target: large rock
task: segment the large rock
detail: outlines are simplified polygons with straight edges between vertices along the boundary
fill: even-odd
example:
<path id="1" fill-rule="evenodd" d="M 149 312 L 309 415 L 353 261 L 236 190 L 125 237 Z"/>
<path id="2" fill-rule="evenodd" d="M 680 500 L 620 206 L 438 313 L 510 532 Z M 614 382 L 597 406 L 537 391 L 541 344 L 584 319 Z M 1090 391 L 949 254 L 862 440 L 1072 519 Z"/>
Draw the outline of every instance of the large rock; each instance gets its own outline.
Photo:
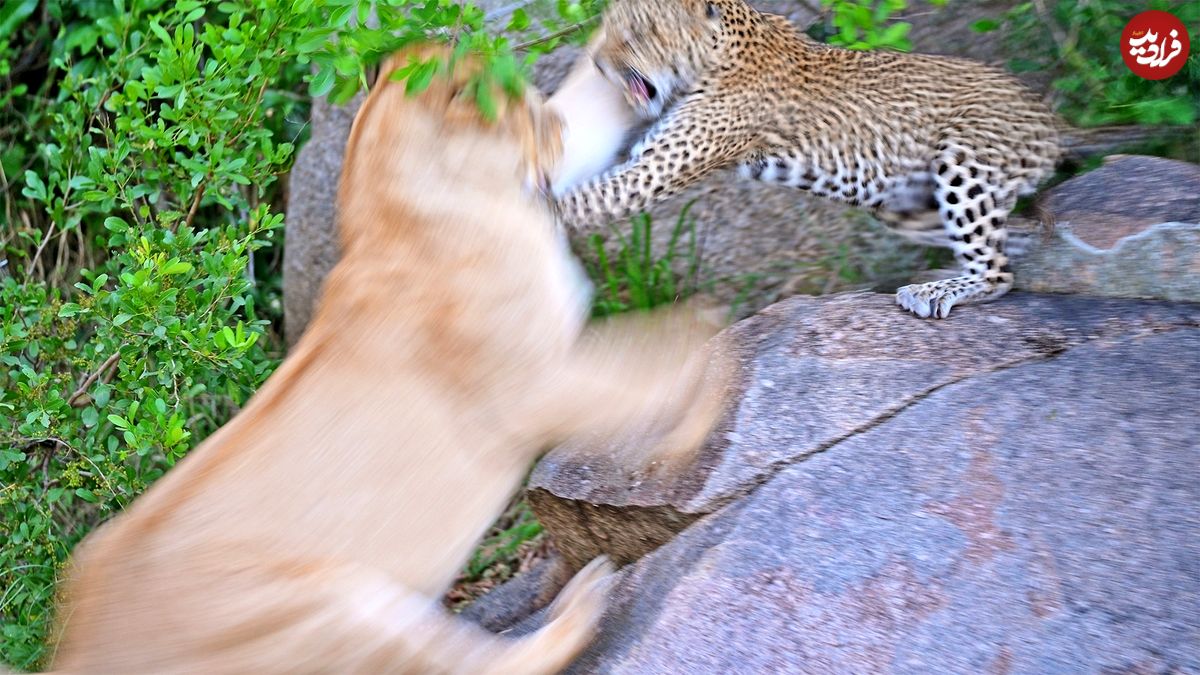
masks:
<path id="1" fill-rule="evenodd" d="M 890 295 L 858 293 L 820 298 L 797 297 L 779 303 L 728 329 L 717 338 L 742 366 L 730 397 L 735 402 L 691 467 L 682 473 L 658 478 L 631 474 L 624 466 L 605 458 L 624 454 L 607 446 L 566 448 L 549 453 L 535 469 L 528 483 L 528 499 L 564 557 L 576 567 L 602 552 L 622 562 L 635 560 L 667 541 L 702 515 L 711 513 L 749 493 L 787 467 L 876 427 L 912 405 L 947 387 L 974 380 L 987 373 L 1045 360 L 1093 340 L 1200 325 L 1200 306 L 1136 303 L 1014 293 L 992 304 L 959 308 L 945 321 L 920 320 L 899 310 Z M 1175 357 L 1200 368 L 1200 354 L 1177 353 Z"/>
<path id="2" fill-rule="evenodd" d="M 1200 307 L 1016 295 L 985 310 L 960 312 L 946 322 L 894 321 L 884 302 L 865 297 L 789 301 L 742 336 L 759 342 L 748 349 L 751 378 L 732 440 L 724 438 L 720 461 L 685 505 L 723 493 L 739 495 L 624 571 L 598 638 L 570 673 L 761 672 L 765 673 L 1200 672 L 1200 422 L 1194 406 L 1200 387 Z M 524 632 L 541 624 L 537 615 L 514 632 Z M 854 314 L 837 307 L 849 301 L 856 305 Z"/>
<path id="3" fill-rule="evenodd" d="M 360 94 L 344 106 L 333 106 L 324 98 L 313 100 L 310 116 L 311 138 L 298 152 L 289 180 L 289 193 L 286 214 L 283 270 L 285 336 L 289 347 L 295 344 L 303 333 L 313 314 L 315 301 L 325 278 L 339 257 L 339 245 L 336 226 L 336 197 L 345 148 L 354 116 L 364 97 Z"/>
<path id="4" fill-rule="evenodd" d="M 1152 157 L 1115 155 L 1107 158 L 1100 168 L 1070 180 L 1050 190 L 1040 200 L 1039 207 L 1050 233 L 1013 263 L 1018 287 L 1041 292 L 1073 293 L 1117 297 L 1150 298 L 1200 302 L 1200 165 Z"/>
<path id="5" fill-rule="evenodd" d="M 464 619 L 473 622 L 492 632 L 502 632 L 550 604 L 570 579 L 574 572 L 559 555 L 552 555 L 522 573 L 479 598 L 466 607 L 459 615 Z"/>

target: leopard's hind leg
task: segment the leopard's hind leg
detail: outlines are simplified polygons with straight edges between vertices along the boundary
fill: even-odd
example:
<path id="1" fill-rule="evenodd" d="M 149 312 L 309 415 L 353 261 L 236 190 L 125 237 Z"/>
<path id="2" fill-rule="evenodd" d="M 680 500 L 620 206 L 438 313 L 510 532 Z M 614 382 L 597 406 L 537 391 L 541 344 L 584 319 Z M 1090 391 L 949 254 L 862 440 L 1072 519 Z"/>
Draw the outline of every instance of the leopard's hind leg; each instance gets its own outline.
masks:
<path id="1" fill-rule="evenodd" d="M 866 204 L 874 209 L 873 213 L 880 222 L 892 232 L 920 245 L 935 247 L 950 248 L 952 243 L 946 232 L 936 197 L 937 184 L 931 172 L 919 171 L 891 180 L 889 186 Z"/>
<path id="2" fill-rule="evenodd" d="M 1002 296 L 1013 286 L 1013 274 L 1007 269 L 1008 259 L 1004 251 L 1007 237 L 1006 219 L 1015 203 L 1015 192 L 1000 169 L 977 161 L 974 153 L 960 145 L 944 144 L 933 164 L 934 196 L 945 235 L 964 274 L 950 279 L 906 286 L 899 289 L 896 297 L 898 305 L 921 317 L 945 318 L 956 305 L 991 301 Z"/>

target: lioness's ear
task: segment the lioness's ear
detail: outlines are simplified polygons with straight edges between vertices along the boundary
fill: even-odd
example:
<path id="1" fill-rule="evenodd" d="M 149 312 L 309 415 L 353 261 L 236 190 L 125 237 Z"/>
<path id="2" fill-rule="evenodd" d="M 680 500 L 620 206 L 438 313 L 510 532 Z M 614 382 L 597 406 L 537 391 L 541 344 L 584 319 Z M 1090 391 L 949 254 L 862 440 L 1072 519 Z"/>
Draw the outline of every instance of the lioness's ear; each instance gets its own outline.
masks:
<path id="1" fill-rule="evenodd" d="M 406 65 L 410 56 L 411 52 L 407 51 L 400 51 L 392 54 L 386 58 L 378 65 L 367 69 L 366 76 L 367 81 L 373 83 L 372 88 L 378 88 L 386 84 L 393 72 Z"/>
<path id="2" fill-rule="evenodd" d="M 479 107 L 475 100 L 474 92 L 464 77 L 456 71 L 453 76 L 453 81 L 447 84 L 447 108 L 445 114 L 445 124 L 458 127 L 483 125 L 484 119 Z"/>
<path id="3" fill-rule="evenodd" d="M 526 87 L 524 103 L 525 108 L 517 123 L 521 125 L 517 130 L 522 142 L 523 156 L 521 169 L 523 182 L 528 193 L 548 193 L 550 188 L 550 178 L 563 154 L 563 137 L 564 123 L 560 115 L 546 105 L 542 96 L 533 87 Z"/>
<path id="4" fill-rule="evenodd" d="M 533 115 L 538 146 L 538 160 L 546 169 L 557 165 L 561 159 L 564 151 L 563 138 L 566 124 L 560 114 L 539 101 L 536 105 L 536 109 Z"/>

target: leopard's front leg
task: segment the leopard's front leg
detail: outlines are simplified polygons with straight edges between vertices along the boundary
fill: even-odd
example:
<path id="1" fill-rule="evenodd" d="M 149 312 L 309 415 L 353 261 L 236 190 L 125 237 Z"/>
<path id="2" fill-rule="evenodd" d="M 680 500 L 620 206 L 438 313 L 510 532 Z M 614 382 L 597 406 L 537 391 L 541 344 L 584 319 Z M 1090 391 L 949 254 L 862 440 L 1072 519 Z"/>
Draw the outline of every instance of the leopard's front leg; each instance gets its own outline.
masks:
<path id="1" fill-rule="evenodd" d="M 755 121 L 751 114 L 733 114 L 738 105 L 727 96 L 704 98 L 699 94 L 690 94 L 653 126 L 645 138 L 635 146 L 628 161 L 576 188 L 556 201 L 555 205 L 561 224 L 574 227 L 604 224 L 638 213 L 654 203 L 680 192 L 713 171 L 735 163 L 747 154 L 755 141 L 754 133 Z"/>

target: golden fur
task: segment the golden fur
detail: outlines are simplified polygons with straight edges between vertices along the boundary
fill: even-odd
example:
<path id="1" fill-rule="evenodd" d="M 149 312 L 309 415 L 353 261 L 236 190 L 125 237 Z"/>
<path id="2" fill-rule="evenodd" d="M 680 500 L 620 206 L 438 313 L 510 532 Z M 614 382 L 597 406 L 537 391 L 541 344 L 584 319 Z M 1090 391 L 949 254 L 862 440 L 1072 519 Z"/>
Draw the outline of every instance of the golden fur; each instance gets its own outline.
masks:
<path id="1" fill-rule="evenodd" d="M 607 563 L 598 560 L 581 571 L 556 600 L 545 628 L 517 640 L 494 635 L 444 612 L 438 603 L 487 527 L 500 514 L 535 458 L 548 447 L 580 433 L 614 434 L 648 425 L 663 433 L 646 441 L 660 452 L 693 450 L 705 436 L 720 408 L 719 379 L 700 348 L 714 330 L 682 311 L 585 327 L 586 297 L 547 210 L 522 190 L 530 175 L 555 160 L 558 126 L 535 92 L 502 105 L 495 124 L 483 122 L 470 99 L 459 94 L 472 65 L 464 65 L 414 99 L 387 78 L 406 56 L 391 59 L 354 123 L 339 198 L 344 257 L 328 279 L 315 319 L 292 353 L 239 415 L 192 452 L 129 508 L 80 544 L 61 607 L 55 670 L 79 673 L 361 672 L 548 673 L 560 670 L 586 645 L 603 610 Z"/>

